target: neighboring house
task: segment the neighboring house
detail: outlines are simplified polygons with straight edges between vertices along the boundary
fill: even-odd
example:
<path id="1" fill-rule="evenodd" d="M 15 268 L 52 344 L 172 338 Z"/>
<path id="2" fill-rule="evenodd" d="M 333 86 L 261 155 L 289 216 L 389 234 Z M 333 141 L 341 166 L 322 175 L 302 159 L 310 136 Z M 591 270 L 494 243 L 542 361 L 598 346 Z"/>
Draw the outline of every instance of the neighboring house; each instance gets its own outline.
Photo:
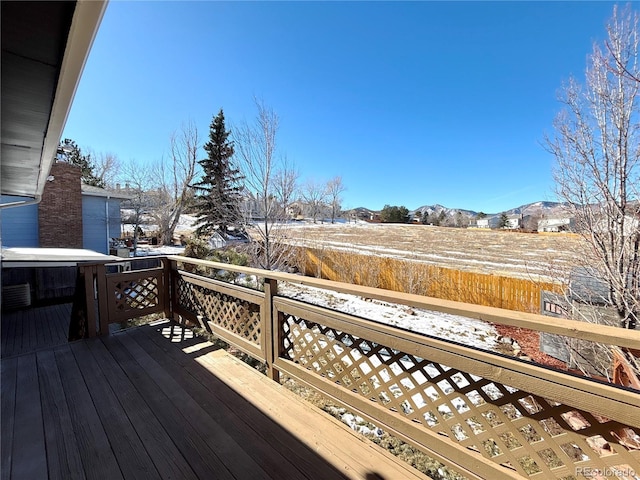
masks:
<path id="1" fill-rule="evenodd" d="M 494 229 L 498 228 L 500 221 L 500 215 L 494 215 L 492 216 L 476 219 L 475 224 L 476 228 L 485 229 Z M 522 228 L 522 215 L 508 215 L 507 225 L 503 228 L 513 230 Z"/>
<path id="2" fill-rule="evenodd" d="M 508 215 L 507 220 L 507 225 L 503 228 L 505 229 L 512 230 L 516 230 L 522 228 L 522 216 L 518 214 L 519 215 Z"/>
<path id="3" fill-rule="evenodd" d="M 250 192 L 243 190 L 241 193 L 241 197 L 240 210 L 244 221 L 248 223 L 254 220 L 263 219 L 264 215 L 260 213 L 262 209 L 260 204 L 257 198 Z"/>
<path id="4" fill-rule="evenodd" d="M 489 217 L 481 218 L 476 220 L 476 227 L 479 228 L 489 229 L 493 228 L 497 228 L 499 222 L 499 218 L 498 217 L 492 216 L 493 217 Z"/>
<path id="5" fill-rule="evenodd" d="M 303 211 L 303 205 L 299 202 L 292 202 L 287 208 L 286 214 L 288 218 L 295 220 L 301 220 L 304 218 L 302 213 Z"/>
<path id="6" fill-rule="evenodd" d="M 223 235 L 218 231 L 214 231 L 208 240 L 208 244 L 211 249 L 219 249 L 224 248 L 230 245 L 245 243 L 249 241 L 246 233 L 232 229 L 225 235 Z"/>
<path id="7" fill-rule="evenodd" d="M 599 278 L 592 272 L 588 269 L 584 267 L 576 267 L 571 272 L 569 284 L 569 299 L 573 302 L 581 304 L 604 306 L 610 305 L 609 296 L 609 287 L 605 279 Z"/>
<path id="8" fill-rule="evenodd" d="M 620 327 L 620 319 L 609 299 L 609 288 L 605 279 L 597 277 L 594 273 L 583 267 L 579 267 L 572 270 L 569 281 L 569 290 L 566 297 L 545 291 L 541 291 L 541 313 L 548 316 L 571 319 L 612 326 Z M 541 351 L 566 363 L 569 368 L 582 370 L 594 375 L 605 376 L 603 369 L 611 367 L 611 362 L 607 355 L 607 350 L 600 348 L 592 342 L 542 332 L 540 336 L 540 347 Z"/>
<path id="9" fill-rule="evenodd" d="M 122 193 L 82 184 L 82 216 L 83 238 L 83 248 L 102 253 L 109 254 L 111 238 L 121 238 L 121 202 L 129 198 Z"/>
<path id="10" fill-rule="evenodd" d="M 1 215 L 2 247 L 46 247 L 83 248 L 109 255 L 110 238 L 120 238 L 120 203 L 126 196 L 121 193 L 81 184 L 80 168 L 63 162 L 53 164 L 44 189 L 40 203 L 11 208 L 3 209 Z M 2 203 L 17 201 L 20 197 L 2 195 Z"/>
<path id="11" fill-rule="evenodd" d="M 571 232 L 575 230 L 575 218 L 571 217 L 558 217 L 556 218 L 547 218 L 541 219 L 538 223 L 538 232 Z"/>
<path id="12" fill-rule="evenodd" d="M 219 232 L 215 231 L 210 237 L 208 241 L 209 247 L 212 249 L 218 249 L 223 248 L 227 246 L 227 241 Z"/>
<path id="13" fill-rule="evenodd" d="M 623 235 L 626 237 L 631 237 L 639 235 L 640 229 L 640 217 L 636 216 L 632 214 L 628 214 L 624 216 L 624 220 Z M 608 223 L 609 219 L 604 216 L 601 218 L 597 218 L 593 225 L 593 231 L 597 233 L 606 233 L 610 231 Z"/>

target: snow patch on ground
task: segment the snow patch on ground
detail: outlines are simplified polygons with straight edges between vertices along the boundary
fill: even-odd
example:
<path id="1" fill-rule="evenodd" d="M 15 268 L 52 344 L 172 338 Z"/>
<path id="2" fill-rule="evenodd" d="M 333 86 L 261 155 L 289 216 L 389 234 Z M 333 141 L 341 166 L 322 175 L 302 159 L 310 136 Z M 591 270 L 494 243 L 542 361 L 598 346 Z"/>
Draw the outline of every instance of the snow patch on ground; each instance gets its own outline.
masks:
<path id="1" fill-rule="evenodd" d="M 408 307 L 403 305 L 374 300 L 297 284 L 283 282 L 279 284 L 278 294 L 291 298 L 416 332 L 456 342 L 494 352 L 498 342 L 498 333 L 494 326 L 485 322 L 449 314 Z M 411 374 L 411 379 L 403 378 L 389 388 L 389 393 L 398 398 L 408 391 L 413 390 L 412 400 L 417 408 L 425 408 L 428 403 L 439 399 L 441 395 L 434 386 L 428 385 L 429 379 L 439 376 L 440 371 L 432 365 L 427 365 L 424 372 L 416 371 Z M 329 407 L 330 412 L 355 431 L 365 435 L 381 436 L 385 431 L 340 407 Z M 438 407 L 438 413 L 445 419 L 453 414 L 451 407 L 462 414 L 470 409 L 469 404 L 477 406 L 484 403 L 484 399 L 475 391 L 452 399 L 449 406 L 442 404 Z M 395 363 L 389 366 L 394 375 L 400 376 L 404 372 L 411 371 L 413 364 L 408 358 L 401 361 L 402 366 Z M 482 387 L 488 397 L 497 398 L 502 395 L 497 387 L 491 382 Z M 356 363 L 362 368 L 367 365 L 358 363 L 361 357 L 360 351 L 354 350 L 347 356 L 343 357 L 344 361 Z M 459 389 L 470 385 L 463 375 L 457 374 L 449 378 Z M 443 394 L 448 395 L 455 391 L 447 381 L 438 384 Z M 434 426 L 439 422 L 433 413 L 427 413 L 424 418 L 427 425 Z M 406 401 L 401 404 L 406 413 L 412 413 L 413 407 Z M 375 356 L 368 359 L 375 368 L 380 364 L 380 359 Z M 462 431 L 458 432 L 454 430 L 454 434 L 459 441 L 467 435 Z M 387 383 L 393 382 L 390 376 L 385 377 L 381 371 L 381 380 Z M 480 380 L 476 375 L 470 375 L 473 380 Z M 385 397 L 390 396 L 385 393 L 380 394 Z M 439 366 L 447 370 L 447 366 Z"/>
<path id="2" fill-rule="evenodd" d="M 140 257 L 162 255 L 182 255 L 185 249 L 185 246 L 148 246 L 144 245 L 142 246 L 138 246 L 136 252 L 136 257 Z"/>
<path id="3" fill-rule="evenodd" d="M 460 343 L 486 350 L 493 351 L 497 343 L 498 333 L 493 325 L 481 321 L 454 315 L 409 307 L 401 305 L 363 298 L 352 295 L 329 291 L 317 288 L 282 282 L 279 286 L 279 293 L 287 297 L 361 317 L 416 332 L 448 340 L 454 339 Z"/>

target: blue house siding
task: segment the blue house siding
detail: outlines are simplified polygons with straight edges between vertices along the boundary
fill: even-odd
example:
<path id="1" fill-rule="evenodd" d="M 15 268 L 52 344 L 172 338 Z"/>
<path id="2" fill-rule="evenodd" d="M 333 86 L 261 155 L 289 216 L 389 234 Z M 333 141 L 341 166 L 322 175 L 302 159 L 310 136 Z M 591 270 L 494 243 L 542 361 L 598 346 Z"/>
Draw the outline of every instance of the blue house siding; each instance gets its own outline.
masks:
<path id="1" fill-rule="evenodd" d="M 1 242 L 3 247 L 39 247 L 38 216 L 38 208 L 37 203 L 25 206 L 8 208 L 0 210 L 0 226 L 1 224 L 0 236 Z M 9 203 L 17 201 L 24 201 L 25 197 L 1 195 L 1 203 Z"/>
<path id="2" fill-rule="evenodd" d="M 119 238 L 121 234 L 120 199 L 108 199 L 104 197 L 83 195 L 83 240 L 84 248 L 107 254 L 109 253 L 108 238 Z M 108 202 L 108 214 L 106 207 Z"/>

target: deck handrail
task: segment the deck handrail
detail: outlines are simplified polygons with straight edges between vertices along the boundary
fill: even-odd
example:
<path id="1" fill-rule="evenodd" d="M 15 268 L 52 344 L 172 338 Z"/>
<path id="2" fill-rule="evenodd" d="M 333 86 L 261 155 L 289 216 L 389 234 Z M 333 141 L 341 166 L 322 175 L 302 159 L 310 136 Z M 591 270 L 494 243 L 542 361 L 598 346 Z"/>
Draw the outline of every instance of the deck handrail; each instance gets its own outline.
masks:
<path id="1" fill-rule="evenodd" d="M 184 263 L 268 278 L 278 281 L 284 281 L 378 300 L 391 303 L 466 317 L 501 325 L 517 327 L 589 341 L 640 350 L 640 330 L 623 330 L 623 336 L 620 328 L 613 326 L 596 324 L 574 320 L 550 317 L 537 314 L 522 312 L 447 300 L 364 286 L 275 271 L 271 271 L 178 256 L 168 256 L 168 260 Z"/>

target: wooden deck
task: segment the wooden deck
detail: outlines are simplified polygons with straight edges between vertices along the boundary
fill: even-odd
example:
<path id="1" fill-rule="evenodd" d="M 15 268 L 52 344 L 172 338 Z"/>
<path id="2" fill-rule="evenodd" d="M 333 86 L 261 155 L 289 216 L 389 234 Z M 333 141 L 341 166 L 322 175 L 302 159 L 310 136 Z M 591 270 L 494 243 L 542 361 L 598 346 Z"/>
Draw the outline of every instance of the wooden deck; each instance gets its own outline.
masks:
<path id="1" fill-rule="evenodd" d="M 423 479 L 427 478 L 328 415 L 314 408 L 291 392 L 210 343 L 193 337 L 192 332 L 167 322 L 125 330 L 114 335 L 60 345 L 2 358 L 1 423 L 1 479 L 213 479 Z"/>
<path id="2" fill-rule="evenodd" d="M 38 307 L 22 310 L 3 312 L 0 323 L 0 356 L 9 357 L 67 343 L 72 303 Z"/>

